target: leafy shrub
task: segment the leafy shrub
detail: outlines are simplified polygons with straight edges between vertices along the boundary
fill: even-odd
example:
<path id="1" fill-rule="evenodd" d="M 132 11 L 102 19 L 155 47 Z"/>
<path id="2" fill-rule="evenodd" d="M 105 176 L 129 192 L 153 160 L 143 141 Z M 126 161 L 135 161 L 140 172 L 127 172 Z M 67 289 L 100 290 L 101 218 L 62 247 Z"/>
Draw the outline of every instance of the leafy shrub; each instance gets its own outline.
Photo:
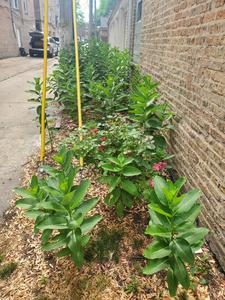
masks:
<path id="1" fill-rule="evenodd" d="M 138 190 L 136 184 L 126 178 L 130 177 L 134 177 L 140 175 L 141 171 L 134 166 L 132 164 L 134 160 L 133 158 L 126 158 L 121 154 L 116 158 L 108 158 L 108 163 L 103 164 L 101 165 L 102 169 L 111 175 L 105 175 L 101 180 L 109 185 L 109 192 L 105 199 L 105 203 L 111 207 L 116 205 L 116 211 L 118 216 L 123 216 L 125 207 L 131 208 L 133 203 L 133 198 L 138 196 Z"/>
<path id="2" fill-rule="evenodd" d="M 156 103 L 160 97 L 160 95 L 157 90 L 158 84 L 152 81 L 151 76 L 145 75 L 139 83 L 134 86 L 130 96 L 131 102 L 130 108 L 130 112 L 132 116 L 132 119 L 136 121 L 145 129 L 146 133 L 150 134 L 154 134 L 159 132 L 159 130 L 172 128 L 169 122 L 173 116 L 172 112 L 168 111 L 168 104 L 162 104 Z"/>
<path id="3" fill-rule="evenodd" d="M 155 173 L 154 169 L 154 165 L 160 162 L 169 160 L 172 156 L 167 154 L 166 150 L 162 147 L 156 144 L 152 135 L 146 135 L 143 129 L 138 127 L 134 124 L 128 122 L 126 117 L 118 116 L 114 118 L 109 118 L 103 123 L 93 123 L 91 127 L 86 126 L 86 127 L 83 131 L 84 140 L 80 141 L 79 136 L 79 130 L 75 130 L 64 142 L 73 146 L 74 154 L 77 159 L 84 156 L 86 164 L 93 163 L 97 166 L 101 162 L 105 162 L 110 155 L 114 157 L 122 153 L 127 156 L 133 156 L 135 165 L 142 169 L 142 174 L 148 178 L 160 173 Z"/>
<path id="4" fill-rule="evenodd" d="M 30 102 L 32 102 L 37 104 L 36 109 L 37 117 L 38 123 L 39 121 L 40 133 L 41 131 L 41 126 L 42 106 L 42 82 L 40 78 L 41 77 L 34 77 L 34 78 L 33 82 L 28 82 L 34 87 L 26 92 L 30 93 L 33 96 L 27 100 Z M 52 133 L 54 129 L 54 128 L 50 126 L 50 123 L 49 116 L 46 112 L 45 117 L 45 127 L 46 127 L 48 131 L 49 141 L 51 145 L 52 149 L 53 147 L 53 137 Z M 47 97 L 46 100 L 46 110 L 48 107 L 48 105 L 53 99 L 49 97 Z M 47 87 L 47 91 L 49 88 L 50 87 Z"/>
<path id="5" fill-rule="evenodd" d="M 10 263 L 6 263 L 1 266 L 0 267 L 0 278 L 4 279 L 9 277 L 16 269 L 17 267 L 17 263 L 13 262 L 8 262 Z"/>
<path id="6" fill-rule="evenodd" d="M 89 92 L 90 96 L 93 100 L 93 104 L 92 105 L 94 110 L 98 112 L 102 115 L 106 116 L 110 114 L 114 114 L 115 112 L 127 110 L 126 99 L 127 101 L 127 94 L 124 93 L 124 82 L 116 82 L 114 77 L 110 76 L 109 75 L 103 84 L 101 81 L 91 82 L 89 88 Z"/>
<path id="7" fill-rule="evenodd" d="M 45 251 L 58 250 L 57 256 L 63 256 L 70 255 L 75 264 L 80 268 L 83 264 L 84 260 L 84 256 L 83 251 L 90 238 L 89 233 L 93 228 L 102 218 L 98 215 L 87 217 L 87 214 L 97 203 L 99 199 L 95 198 L 84 201 L 84 198 L 91 183 L 87 180 L 82 181 L 79 185 L 75 186 L 73 183 L 76 173 L 76 169 L 72 166 L 72 152 L 62 148 L 59 154 L 54 157 L 54 161 L 60 165 L 59 169 L 48 166 L 43 166 L 43 170 L 48 174 L 46 178 L 40 180 L 35 176 L 33 176 L 29 189 L 19 188 L 15 189 L 16 193 L 24 198 L 16 202 L 17 206 L 26 209 L 26 215 L 31 218 L 35 219 L 35 232 L 42 231 L 42 249 Z"/>
<path id="8" fill-rule="evenodd" d="M 167 270 L 167 280 L 171 297 L 175 296 L 178 284 L 179 283 L 187 290 L 190 286 L 190 282 L 189 275 L 186 268 L 186 264 L 193 266 L 195 258 L 194 257 L 195 252 L 201 247 L 204 242 L 204 238 L 208 231 L 206 228 L 197 228 L 194 223 L 201 210 L 201 205 L 196 202 L 201 195 L 200 190 L 192 190 L 184 194 L 178 194 L 185 182 L 185 178 L 181 178 L 174 183 L 169 180 L 165 180 L 161 177 L 157 176 L 153 179 L 154 185 L 154 189 L 151 193 L 149 207 L 151 219 L 145 233 L 154 237 L 153 242 L 144 250 L 144 256 L 150 260 L 143 270 L 144 274 L 150 275 L 163 270 Z"/>

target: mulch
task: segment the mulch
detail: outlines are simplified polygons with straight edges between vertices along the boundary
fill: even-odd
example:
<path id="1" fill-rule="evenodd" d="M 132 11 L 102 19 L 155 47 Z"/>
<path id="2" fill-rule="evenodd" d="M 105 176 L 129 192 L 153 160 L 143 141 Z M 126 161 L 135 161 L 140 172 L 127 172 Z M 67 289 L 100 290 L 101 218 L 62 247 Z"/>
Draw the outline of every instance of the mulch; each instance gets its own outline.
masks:
<path id="1" fill-rule="evenodd" d="M 124 234 L 120 242 L 119 261 L 115 261 L 109 257 L 106 261 L 100 262 L 95 260 L 88 262 L 79 271 L 69 258 L 58 258 L 52 253 L 43 253 L 41 249 L 40 235 L 35 235 L 33 231 L 33 221 L 26 218 L 22 210 L 15 206 L 16 196 L 12 201 L 11 206 L 4 216 L 3 223 L 0 230 L 0 252 L 5 253 L 4 262 L 17 262 L 17 269 L 7 279 L 0 279 L 0 299 L 9 300 L 25 299 L 30 300 L 101 300 L 156 299 L 170 299 L 165 281 L 165 273 L 161 272 L 151 276 L 142 275 L 141 270 L 145 263 L 142 254 L 145 247 L 150 243 L 151 239 L 143 234 L 149 220 L 146 204 L 138 203 L 122 218 L 118 218 L 113 210 L 108 208 L 104 203 L 103 199 L 107 192 L 107 187 L 99 183 L 97 170 L 90 168 L 85 168 L 82 173 L 78 175 L 77 180 L 84 178 L 90 178 L 91 186 L 87 197 L 98 196 L 100 200 L 93 212 L 101 214 L 104 218 L 96 227 L 93 233 L 93 239 L 97 238 L 100 231 L 103 227 L 110 231 L 115 230 L 122 230 Z M 197 270 L 195 276 L 191 276 L 193 287 L 186 292 L 179 286 L 177 299 L 211 299 L 220 300 L 225 299 L 225 285 L 224 276 L 206 243 L 201 253 L 197 255 Z M 37 154 L 29 159 L 25 167 L 22 185 L 27 186 L 33 174 L 39 174 L 39 155 Z M 67 118 L 62 121 L 62 129 L 55 135 L 55 149 L 62 141 L 74 129 L 74 122 Z M 52 154 L 48 148 L 46 163 L 53 164 L 51 158 Z M 140 247 L 134 247 L 134 240 L 140 241 Z"/>

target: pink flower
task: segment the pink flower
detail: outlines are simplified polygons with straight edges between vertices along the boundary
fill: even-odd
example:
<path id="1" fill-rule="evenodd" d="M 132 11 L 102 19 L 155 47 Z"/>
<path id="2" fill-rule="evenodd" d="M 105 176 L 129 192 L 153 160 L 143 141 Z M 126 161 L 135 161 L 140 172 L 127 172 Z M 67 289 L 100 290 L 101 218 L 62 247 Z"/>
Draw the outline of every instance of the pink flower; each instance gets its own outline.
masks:
<path id="1" fill-rule="evenodd" d="M 160 171 L 167 168 L 167 162 L 161 161 L 163 162 L 155 163 L 153 166 L 153 170 L 158 172 L 159 171 Z"/>
<path id="2" fill-rule="evenodd" d="M 100 145 L 98 148 L 99 152 L 103 152 L 105 148 L 105 146 L 104 145 Z"/>
<path id="3" fill-rule="evenodd" d="M 152 188 L 154 188 L 154 183 L 152 179 L 149 179 L 149 186 Z"/>
<path id="4" fill-rule="evenodd" d="M 92 135 L 96 135 L 97 134 L 99 130 L 96 128 L 90 130 L 92 134 Z"/>
<path id="5" fill-rule="evenodd" d="M 107 137 L 101 137 L 100 139 L 102 142 L 107 141 Z"/>

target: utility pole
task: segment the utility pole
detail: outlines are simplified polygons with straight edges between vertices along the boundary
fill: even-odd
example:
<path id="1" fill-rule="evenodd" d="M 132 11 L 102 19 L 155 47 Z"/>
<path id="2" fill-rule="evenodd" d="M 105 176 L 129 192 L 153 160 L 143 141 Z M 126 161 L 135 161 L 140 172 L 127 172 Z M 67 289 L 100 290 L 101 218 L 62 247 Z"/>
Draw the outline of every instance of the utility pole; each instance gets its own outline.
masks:
<path id="1" fill-rule="evenodd" d="M 89 38 L 91 38 L 93 35 L 93 28 L 94 30 L 93 25 L 94 25 L 93 22 L 93 0 L 89 0 L 89 32 L 88 30 L 89 34 Z"/>

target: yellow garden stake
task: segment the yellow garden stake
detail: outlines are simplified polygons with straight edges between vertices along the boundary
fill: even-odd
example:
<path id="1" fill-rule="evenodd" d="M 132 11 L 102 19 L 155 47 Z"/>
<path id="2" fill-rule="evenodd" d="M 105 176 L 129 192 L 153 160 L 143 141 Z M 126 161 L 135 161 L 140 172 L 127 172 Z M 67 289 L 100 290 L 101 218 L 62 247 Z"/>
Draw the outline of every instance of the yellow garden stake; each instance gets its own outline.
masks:
<path id="1" fill-rule="evenodd" d="M 48 35 L 48 0 L 45 0 L 44 3 L 44 56 L 43 75 L 43 82 L 41 106 L 41 153 L 40 158 L 42 163 L 43 162 L 45 157 L 45 140 L 46 136 L 45 127 L 45 118 L 46 98 L 46 92 L 47 72 L 47 55 Z"/>
<path id="2" fill-rule="evenodd" d="M 82 115 L 81 98 L 80 79 L 80 75 L 79 56 L 78 41 L 77 22 L 76 0 L 73 0 L 73 15 L 74 33 L 74 37 L 75 55 L 75 59 L 76 75 L 77 93 L 77 99 L 78 117 L 78 126 L 80 130 L 79 137 L 81 142 L 83 138 L 82 131 Z M 83 159 L 81 156 L 80 161 L 80 166 L 83 167 Z"/>

